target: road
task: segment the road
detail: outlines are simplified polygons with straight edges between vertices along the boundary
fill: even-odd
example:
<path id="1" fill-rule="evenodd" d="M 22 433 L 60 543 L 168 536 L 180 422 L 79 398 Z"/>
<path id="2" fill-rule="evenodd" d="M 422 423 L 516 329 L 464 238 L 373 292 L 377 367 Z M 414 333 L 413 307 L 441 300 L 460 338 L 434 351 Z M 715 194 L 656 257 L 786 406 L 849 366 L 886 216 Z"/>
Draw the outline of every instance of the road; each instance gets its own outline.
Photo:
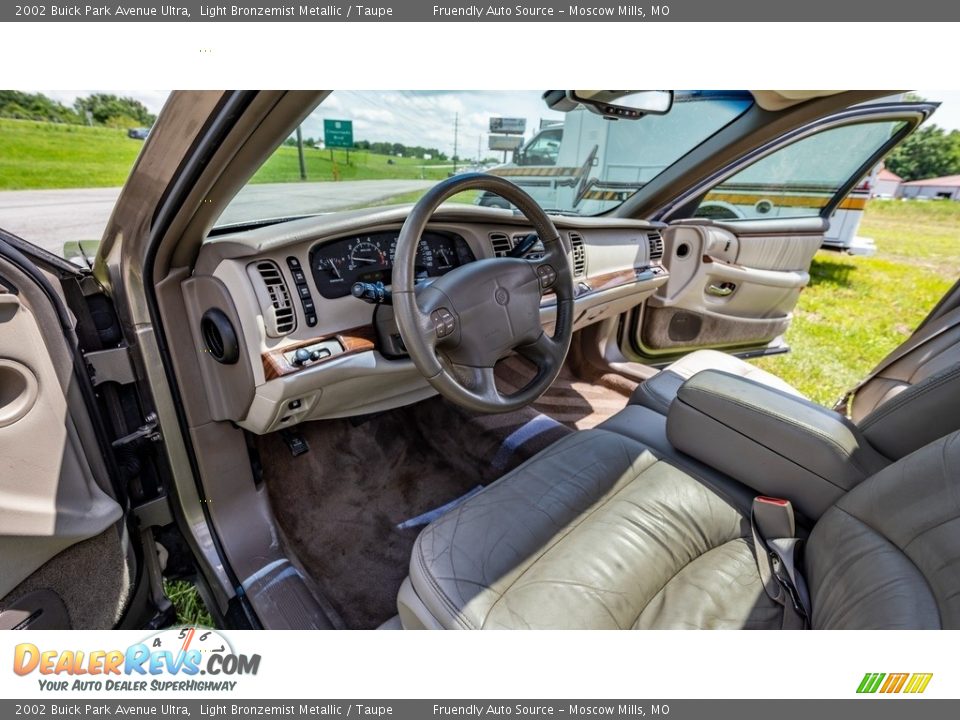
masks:
<path id="1" fill-rule="evenodd" d="M 100 240 L 121 188 L 97 188 L 92 189 L 0 191 L 0 227 L 54 252 L 60 253 L 64 242 L 79 240 Z M 377 202 L 395 196 L 427 188 L 433 181 L 411 180 L 361 180 L 340 182 L 260 184 L 245 186 L 218 222 L 225 224 L 243 220 L 325 212 Z"/>

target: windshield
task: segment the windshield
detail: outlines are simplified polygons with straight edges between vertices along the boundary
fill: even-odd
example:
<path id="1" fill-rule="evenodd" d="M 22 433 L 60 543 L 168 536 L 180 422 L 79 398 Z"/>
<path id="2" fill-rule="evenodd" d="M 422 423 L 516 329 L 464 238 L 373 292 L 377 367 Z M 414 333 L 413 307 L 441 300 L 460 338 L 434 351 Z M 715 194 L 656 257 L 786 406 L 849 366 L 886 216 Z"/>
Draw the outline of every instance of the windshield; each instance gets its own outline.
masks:
<path id="1" fill-rule="evenodd" d="M 548 109 L 539 91 L 337 91 L 328 96 L 257 172 L 220 217 L 218 226 L 250 223 L 351 209 L 415 202 L 433 183 L 462 172 L 486 172 L 507 178 L 527 191 L 546 211 L 591 216 L 611 210 L 685 154 L 744 112 L 753 101 L 747 92 L 679 92 L 669 113 L 635 120 L 610 121 L 583 108 L 564 113 Z M 508 208 L 507 202 L 494 195 L 473 190 L 450 201 Z"/>

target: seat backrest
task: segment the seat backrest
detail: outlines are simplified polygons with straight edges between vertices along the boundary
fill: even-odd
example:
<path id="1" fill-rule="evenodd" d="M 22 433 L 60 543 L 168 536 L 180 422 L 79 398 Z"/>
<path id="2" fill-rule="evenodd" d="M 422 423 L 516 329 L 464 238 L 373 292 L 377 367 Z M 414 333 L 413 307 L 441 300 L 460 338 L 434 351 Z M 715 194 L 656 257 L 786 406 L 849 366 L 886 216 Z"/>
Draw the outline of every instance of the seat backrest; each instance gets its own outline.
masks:
<path id="1" fill-rule="evenodd" d="M 892 353 L 897 359 L 885 366 L 881 363 L 882 370 L 858 389 L 851 405 L 851 416 L 870 443 L 889 459 L 898 459 L 949 433 L 960 429 L 960 414 L 957 409 L 960 398 L 960 309 L 956 309 L 926 325 L 912 338 Z M 901 352 L 903 347 L 910 347 L 909 351 Z"/>
<path id="2" fill-rule="evenodd" d="M 877 473 L 837 501 L 815 524 L 806 547 L 804 573 L 810 589 L 813 627 L 820 629 L 928 629 L 941 628 L 960 629 L 960 431 L 925 446 Z"/>

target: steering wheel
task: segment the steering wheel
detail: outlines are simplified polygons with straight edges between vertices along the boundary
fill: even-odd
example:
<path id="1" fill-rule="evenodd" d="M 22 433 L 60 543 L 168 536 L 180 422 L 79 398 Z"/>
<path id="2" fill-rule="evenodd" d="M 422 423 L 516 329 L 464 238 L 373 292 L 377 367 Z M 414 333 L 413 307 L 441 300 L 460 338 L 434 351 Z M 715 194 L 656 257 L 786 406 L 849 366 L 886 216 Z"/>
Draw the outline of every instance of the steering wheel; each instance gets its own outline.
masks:
<path id="1" fill-rule="evenodd" d="M 570 258 L 551 219 L 527 193 L 506 179 L 479 172 L 451 177 L 432 187 L 415 205 L 401 229 L 397 243 L 392 280 L 392 296 L 396 322 L 406 348 L 417 369 L 443 397 L 472 410 L 489 413 L 516 410 L 536 400 L 557 378 L 569 349 L 573 324 L 574 289 Z M 534 260 L 507 257 L 479 260 L 459 267 L 428 284 L 416 286 L 415 262 L 419 241 L 432 215 L 445 200 L 459 192 L 476 189 L 492 192 L 516 206 L 534 227 L 544 246 L 544 257 Z M 538 371 L 528 384 L 511 394 L 501 394 L 495 385 L 494 364 L 514 351 L 532 362 Z M 548 290 L 556 294 L 556 321 L 553 335 L 546 334 L 540 324 L 540 299 Z"/>

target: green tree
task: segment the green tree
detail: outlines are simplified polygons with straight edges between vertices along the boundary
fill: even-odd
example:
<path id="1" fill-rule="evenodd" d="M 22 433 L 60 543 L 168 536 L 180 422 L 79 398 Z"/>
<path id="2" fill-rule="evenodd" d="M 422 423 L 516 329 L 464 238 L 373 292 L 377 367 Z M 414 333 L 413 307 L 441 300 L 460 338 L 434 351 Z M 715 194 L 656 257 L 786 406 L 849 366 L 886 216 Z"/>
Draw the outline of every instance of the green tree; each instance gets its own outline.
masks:
<path id="1" fill-rule="evenodd" d="M 81 118 L 86 118 L 87 112 L 91 113 L 93 120 L 96 124 L 118 127 L 152 126 L 156 118 L 141 102 L 129 97 L 120 97 L 110 94 L 97 93 L 86 97 L 77 98 L 74 103 L 74 109 Z"/>
<path id="2" fill-rule="evenodd" d="M 38 93 L 28 93 L 16 91 L 0 90 L 0 117 L 62 123 L 78 123 L 79 119 L 76 113 L 58 102 Z"/>
<path id="3" fill-rule="evenodd" d="M 910 136 L 889 155 L 885 162 L 887 168 L 908 181 L 948 175 L 960 174 L 960 131 L 955 130 L 948 133 L 942 128 L 936 125 L 928 125 L 921 128 Z"/>
<path id="4" fill-rule="evenodd" d="M 434 160 L 447 160 L 447 155 L 436 148 L 428 148 L 420 146 L 407 146 L 400 143 L 378 142 L 376 141 L 358 140 L 354 142 L 354 149 L 363 150 L 368 150 L 375 154 L 394 156 L 401 153 L 404 157 L 421 158 L 426 154 L 430 154 Z"/>

